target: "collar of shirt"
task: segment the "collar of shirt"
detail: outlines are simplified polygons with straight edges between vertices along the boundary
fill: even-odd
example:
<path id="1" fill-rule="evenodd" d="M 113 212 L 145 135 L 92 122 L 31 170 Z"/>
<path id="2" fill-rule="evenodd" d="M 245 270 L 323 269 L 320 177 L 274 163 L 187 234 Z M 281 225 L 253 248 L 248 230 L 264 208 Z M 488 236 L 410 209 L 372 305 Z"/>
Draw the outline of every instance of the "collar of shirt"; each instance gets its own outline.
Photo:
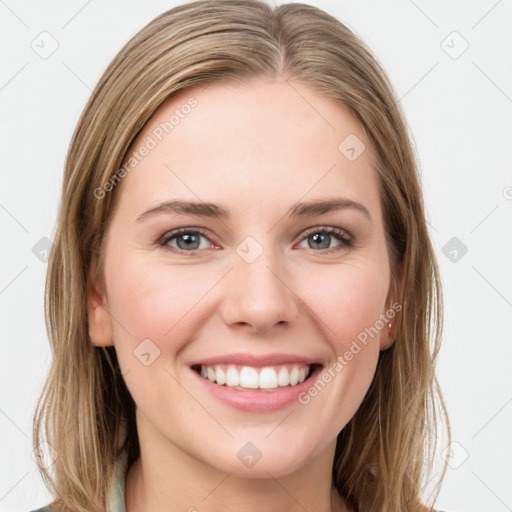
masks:
<path id="1" fill-rule="evenodd" d="M 116 461 L 114 469 L 114 483 L 109 500 L 109 506 L 108 508 L 109 512 L 126 512 L 125 503 L 125 484 L 127 469 L 127 454 L 125 450 L 118 458 Z"/>

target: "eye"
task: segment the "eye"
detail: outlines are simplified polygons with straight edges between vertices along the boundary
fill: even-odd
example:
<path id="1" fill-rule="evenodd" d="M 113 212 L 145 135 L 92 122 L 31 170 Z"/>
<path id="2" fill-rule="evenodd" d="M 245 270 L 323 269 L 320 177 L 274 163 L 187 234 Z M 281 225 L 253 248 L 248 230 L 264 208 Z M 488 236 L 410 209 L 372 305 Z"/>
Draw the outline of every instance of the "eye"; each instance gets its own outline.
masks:
<path id="1" fill-rule="evenodd" d="M 196 251 L 210 247 L 212 243 L 201 244 L 201 238 L 209 240 L 201 230 L 185 228 L 181 228 L 164 235 L 158 242 L 159 245 L 173 252 L 184 252 L 195 253 Z M 176 245 L 172 245 L 175 241 Z"/>
<path id="2" fill-rule="evenodd" d="M 323 227 L 319 228 L 313 228 L 307 231 L 305 237 L 303 238 L 303 242 L 308 242 L 309 249 L 320 249 L 321 252 L 330 253 L 335 251 L 352 247 L 354 244 L 353 238 L 345 231 L 341 229 L 332 227 Z M 331 246 L 332 241 L 337 239 L 340 243 L 336 246 Z"/>

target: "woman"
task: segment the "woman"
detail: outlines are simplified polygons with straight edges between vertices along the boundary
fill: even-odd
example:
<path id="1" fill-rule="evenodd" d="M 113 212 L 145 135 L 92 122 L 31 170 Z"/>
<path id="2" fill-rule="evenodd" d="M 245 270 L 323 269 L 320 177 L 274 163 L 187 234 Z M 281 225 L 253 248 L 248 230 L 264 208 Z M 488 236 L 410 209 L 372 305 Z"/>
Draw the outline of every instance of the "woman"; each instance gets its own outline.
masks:
<path id="1" fill-rule="evenodd" d="M 434 460 L 438 412 L 446 413 L 434 373 L 441 332 L 441 297 L 437 266 L 425 223 L 420 183 L 406 125 L 386 75 L 364 44 L 341 23 L 317 8 L 297 3 L 272 8 L 257 1 L 196 1 L 165 12 L 135 35 L 108 66 L 78 123 L 67 158 L 58 223 L 48 267 L 47 320 L 54 358 L 34 419 L 34 443 L 42 453 L 47 446 L 51 461 L 40 465 L 41 474 L 56 499 L 45 510 L 267 510 L 364 511 L 431 511 L 435 495 L 425 501 L 421 489 Z"/>

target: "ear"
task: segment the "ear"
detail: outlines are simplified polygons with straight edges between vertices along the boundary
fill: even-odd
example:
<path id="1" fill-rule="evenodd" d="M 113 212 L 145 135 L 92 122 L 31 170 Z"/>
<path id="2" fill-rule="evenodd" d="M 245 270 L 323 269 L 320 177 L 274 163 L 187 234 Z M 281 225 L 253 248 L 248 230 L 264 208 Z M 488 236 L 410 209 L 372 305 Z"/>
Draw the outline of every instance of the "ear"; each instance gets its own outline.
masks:
<path id="1" fill-rule="evenodd" d="M 96 271 L 96 266 L 94 262 L 91 266 L 91 278 L 88 284 L 87 299 L 88 325 L 89 335 L 93 344 L 97 346 L 113 346 L 112 326 L 107 304 L 105 292 Z"/>
<path id="2" fill-rule="evenodd" d="M 404 283 L 403 268 L 403 262 L 397 263 L 396 274 L 391 280 L 388 295 L 386 301 L 385 310 L 383 313 L 383 320 L 385 324 L 381 332 L 380 341 L 380 350 L 386 350 L 394 343 L 398 322 L 402 308 L 403 287 Z"/>

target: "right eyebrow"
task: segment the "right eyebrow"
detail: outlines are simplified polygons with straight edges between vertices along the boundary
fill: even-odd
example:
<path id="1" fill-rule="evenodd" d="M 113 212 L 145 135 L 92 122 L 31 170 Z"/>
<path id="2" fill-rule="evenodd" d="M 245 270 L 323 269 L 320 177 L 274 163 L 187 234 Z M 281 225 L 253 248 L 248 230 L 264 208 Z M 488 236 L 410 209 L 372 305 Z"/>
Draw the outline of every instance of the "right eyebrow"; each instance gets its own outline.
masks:
<path id="1" fill-rule="evenodd" d="M 195 215 L 219 218 L 226 218 L 230 216 L 229 210 L 227 210 L 213 203 L 203 202 L 195 202 L 176 200 L 161 203 L 141 214 L 136 220 L 138 222 L 150 216 L 160 213 L 174 213 Z"/>

